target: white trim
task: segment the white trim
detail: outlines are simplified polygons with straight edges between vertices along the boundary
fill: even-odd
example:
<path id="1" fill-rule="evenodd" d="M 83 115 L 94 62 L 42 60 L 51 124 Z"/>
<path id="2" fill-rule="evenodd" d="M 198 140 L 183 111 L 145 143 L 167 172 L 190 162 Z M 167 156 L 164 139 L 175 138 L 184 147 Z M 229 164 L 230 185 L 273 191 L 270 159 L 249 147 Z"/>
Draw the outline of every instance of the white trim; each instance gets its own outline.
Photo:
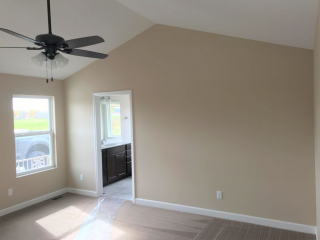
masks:
<path id="1" fill-rule="evenodd" d="M 48 171 L 57 169 L 57 167 L 48 166 L 48 167 L 36 169 L 38 171 L 29 171 L 25 174 L 23 174 L 16 176 L 17 179 L 25 177 L 39 173 Z"/>
<path id="2" fill-rule="evenodd" d="M 49 128 L 48 130 L 40 131 L 32 131 L 25 133 L 14 133 L 15 139 L 20 137 L 37 136 L 46 135 L 50 135 L 49 150 L 49 154 L 51 162 L 51 165 L 44 168 L 30 170 L 18 173 L 16 171 L 16 178 L 22 177 L 41 172 L 47 170 L 53 169 L 57 167 L 56 150 L 56 140 L 55 107 L 55 100 L 54 96 L 49 96 L 27 95 L 22 95 L 14 94 L 12 97 L 12 102 L 14 98 L 20 98 L 41 99 L 47 99 L 48 101 L 48 114 Z M 14 111 L 12 111 L 13 113 L 14 115 Z"/>
<path id="3" fill-rule="evenodd" d="M 4 209 L 0 210 L 0 217 L 8 214 L 22 209 L 30 206 L 47 200 L 63 194 L 67 193 L 67 189 L 65 188 L 52 193 L 47 194 L 37 198 L 27 201 L 11 207 Z"/>
<path id="4" fill-rule="evenodd" d="M 101 144 L 101 129 L 100 102 L 100 97 L 93 94 L 93 101 L 94 107 L 93 105 L 94 127 L 94 143 L 95 163 L 95 177 L 96 189 L 98 197 L 104 196 L 103 195 L 103 181 L 102 170 L 100 172 L 99 169 L 102 169 L 102 163 Z M 98 186 L 102 185 L 101 186 L 101 187 Z"/>
<path id="5" fill-rule="evenodd" d="M 316 234 L 316 227 L 314 226 L 299 224 L 288 222 L 257 217 L 232 213 L 200 208 L 169 203 L 149 200 L 137 198 L 135 202 L 139 205 L 154 207 L 183 212 L 213 217 L 243 222 L 277 228 L 312 234 Z"/>
<path id="6" fill-rule="evenodd" d="M 135 203 L 135 167 L 135 158 L 134 138 L 134 134 L 133 127 L 134 129 L 133 120 L 133 105 L 132 92 L 130 89 L 129 94 L 130 108 L 130 112 L 131 130 L 131 149 L 132 173 L 132 202 Z"/>
<path id="7" fill-rule="evenodd" d="M 119 91 L 103 92 L 93 93 L 94 96 L 102 97 L 107 96 L 124 95 L 128 95 L 127 94 L 131 95 L 132 91 L 130 90 L 125 90 L 123 91 Z"/>
<path id="8" fill-rule="evenodd" d="M 93 191 L 84 190 L 82 189 L 69 188 L 66 188 L 47 194 L 19 204 L 17 205 L 12 206 L 8 208 L 0 210 L 0 217 L 11 213 L 33 205 L 39 203 L 67 193 L 71 193 L 81 195 L 93 197 L 97 197 L 97 193 Z"/>
<path id="9" fill-rule="evenodd" d="M 80 189 L 71 188 L 67 188 L 67 192 L 70 193 L 81 195 L 93 197 L 98 197 L 97 194 L 97 192 L 93 191 L 86 190 Z"/>
<path id="10" fill-rule="evenodd" d="M 93 110 L 94 120 L 94 140 L 95 162 L 95 177 L 97 196 L 102 198 L 103 194 L 102 168 L 101 142 L 101 134 L 100 113 L 100 97 L 106 96 L 123 95 L 129 95 L 130 107 L 131 134 L 131 150 L 132 172 L 132 202 L 135 203 L 135 169 L 134 150 L 133 119 L 132 90 L 126 90 L 124 91 L 103 92 L 97 93 L 93 93 Z"/>

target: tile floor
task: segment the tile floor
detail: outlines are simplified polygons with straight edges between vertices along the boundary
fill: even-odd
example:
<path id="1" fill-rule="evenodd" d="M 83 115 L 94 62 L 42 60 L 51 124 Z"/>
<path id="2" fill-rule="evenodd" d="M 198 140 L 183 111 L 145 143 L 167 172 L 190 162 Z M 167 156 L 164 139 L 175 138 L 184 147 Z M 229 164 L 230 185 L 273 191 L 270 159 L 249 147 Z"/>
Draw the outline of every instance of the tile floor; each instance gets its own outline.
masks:
<path id="1" fill-rule="evenodd" d="M 111 197 L 121 199 L 130 200 L 131 202 L 132 198 L 132 177 L 128 177 L 124 179 L 106 186 L 104 187 L 103 192 L 104 192 L 103 196 L 106 197 Z"/>

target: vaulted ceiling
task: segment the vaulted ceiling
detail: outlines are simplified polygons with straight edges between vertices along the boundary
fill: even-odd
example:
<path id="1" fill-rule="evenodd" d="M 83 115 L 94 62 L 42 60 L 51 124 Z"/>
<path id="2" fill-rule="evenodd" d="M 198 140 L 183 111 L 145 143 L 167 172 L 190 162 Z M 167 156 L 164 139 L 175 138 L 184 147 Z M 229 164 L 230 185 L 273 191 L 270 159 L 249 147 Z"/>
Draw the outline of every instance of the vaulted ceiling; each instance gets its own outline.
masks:
<path id="1" fill-rule="evenodd" d="M 89 0 L 52 0 L 51 6 L 52 14 L 53 33 L 66 39 L 70 39 L 94 35 L 99 35 L 105 39 L 105 43 L 83 48 L 89 50 L 107 53 L 149 28 L 155 23 L 220 34 L 278 44 L 309 49 L 313 49 L 318 9 L 318 0 Z M 47 33 L 47 16 L 45 0 L 0 0 L 0 27 L 14 31 L 32 38 L 39 34 Z M 22 49 L 0 49 L 0 72 L 5 73 L 39 77 L 45 78 L 46 74 L 45 67 L 40 68 L 34 65 L 30 58 L 39 53 Z M 53 73 L 55 79 L 64 79 L 96 60 L 94 59 L 78 57 L 68 55 L 69 63 L 66 67 L 57 69 Z M 31 44 L 0 31 L 0 46 L 34 46 Z"/>
<path id="2" fill-rule="evenodd" d="M 122 4 L 154 22 L 155 23 L 185 28 L 231 36 L 267 42 L 302 48 L 313 49 L 318 11 L 318 0 L 117 0 Z"/>

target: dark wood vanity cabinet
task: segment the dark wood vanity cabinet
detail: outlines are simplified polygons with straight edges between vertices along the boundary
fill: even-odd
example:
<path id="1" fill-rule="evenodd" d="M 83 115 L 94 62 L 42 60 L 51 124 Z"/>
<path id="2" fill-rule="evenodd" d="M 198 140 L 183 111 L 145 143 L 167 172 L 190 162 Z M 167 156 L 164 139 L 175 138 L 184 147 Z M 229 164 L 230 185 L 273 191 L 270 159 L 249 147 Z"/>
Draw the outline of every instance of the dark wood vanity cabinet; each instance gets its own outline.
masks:
<path id="1" fill-rule="evenodd" d="M 107 167 L 107 178 L 106 176 L 107 181 L 110 181 L 117 177 L 116 168 L 116 156 L 114 155 L 110 155 L 106 157 Z"/>
<path id="2" fill-rule="evenodd" d="M 103 186 L 107 185 L 108 180 L 107 177 L 108 177 L 107 170 L 107 156 L 102 156 L 102 170 L 103 174 L 102 172 L 103 180 Z"/>
<path id="3" fill-rule="evenodd" d="M 131 153 L 131 144 L 127 144 L 126 146 L 125 144 L 126 150 L 126 155 L 127 175 L 130 176 L 132 175 L 132 168 Z"/>
<path id="4" fill-rule="evenodd" d="M 131 175 L 131 152 L 130 155 L 130 164 L 128 164 L 127 151 L 128 146 L 129 145 L 131 150 L 131 144 L 124 145 L 105 149 L 102 149 L 102 160 L 103 182 L 103 186 L 104 186 L 122 179 L 130 175 Z M 129 166 L 130 168 L 130 172 L 129 174 L 128 168 Z"/>
<path id="5" fill-rule="evenodd" d="M 116 173 L 118 177 L 123 176 L 121 175 L 126 175 L 127 171 L 126 173 L 126 159 L 125 152 L 123 152 L 116 155 Z"/>

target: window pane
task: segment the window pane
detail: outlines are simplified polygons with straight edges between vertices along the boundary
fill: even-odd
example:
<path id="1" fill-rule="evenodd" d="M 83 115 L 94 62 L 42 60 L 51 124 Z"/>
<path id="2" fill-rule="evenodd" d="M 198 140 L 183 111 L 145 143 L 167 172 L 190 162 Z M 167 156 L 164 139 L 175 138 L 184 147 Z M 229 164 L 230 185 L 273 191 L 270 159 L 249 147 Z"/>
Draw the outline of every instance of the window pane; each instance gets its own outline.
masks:
<path id="1" fill-rule="evenodd" d="M 23 172 L 41 168 L 51 166 L 51 150 L 50 152 L 51 146 L 51 134 L 46 134 L 44 135 L 31 136 L 23 137 L 15 137 L 16 153 L 16 172 L 19 173 L 23 173 Z"/>
<path id="2" fill-rule="evenodd" d="M 49 99 L 33 98 L 13 98 L 14 123 L 14 133 L 24 133 L 38 131 L 49 131 Z"/>
<path id="3" fill-rule="evenodd" d="M 111 123 L 111 135 L 114 136 L 121 136 L 121 126 L 120 109 L 120 104 L 118 103 L 111 103 L 110 105 Z"/>

